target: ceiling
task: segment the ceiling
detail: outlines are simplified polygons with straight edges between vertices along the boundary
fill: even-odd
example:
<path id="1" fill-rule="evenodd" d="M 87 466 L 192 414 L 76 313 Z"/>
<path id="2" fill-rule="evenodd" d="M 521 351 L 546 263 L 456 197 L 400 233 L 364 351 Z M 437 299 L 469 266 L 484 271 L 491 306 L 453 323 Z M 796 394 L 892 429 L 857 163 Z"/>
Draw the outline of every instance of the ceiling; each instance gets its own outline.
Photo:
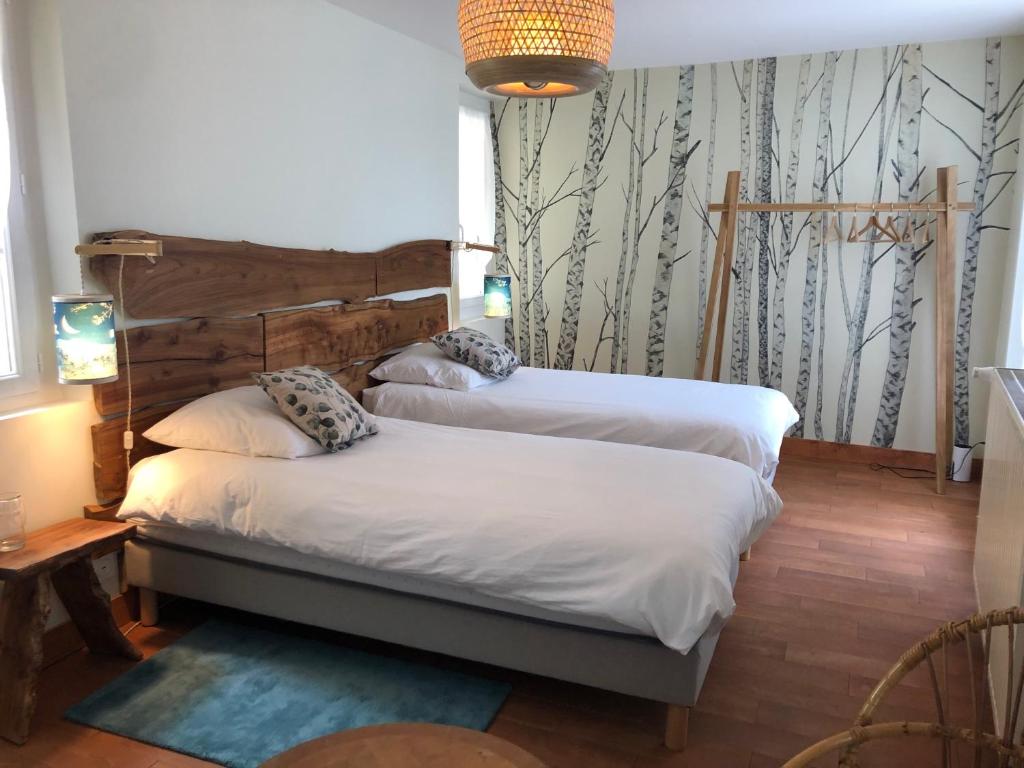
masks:
<path id="1" fill-rule="evenodd" d="M 622 0 L 616 2 L 617 30 L 610 68 L 621 69 L 704 63 L 774 55 L 785 55 L 906 43 L 1024 34 L 1024 2 L 1020 0 L 859 0 L 855 3 L 831 0 Z M 458 0 L 328 0 L 334 4 L 421 41 L 461 57 L 456 25 Z"/>

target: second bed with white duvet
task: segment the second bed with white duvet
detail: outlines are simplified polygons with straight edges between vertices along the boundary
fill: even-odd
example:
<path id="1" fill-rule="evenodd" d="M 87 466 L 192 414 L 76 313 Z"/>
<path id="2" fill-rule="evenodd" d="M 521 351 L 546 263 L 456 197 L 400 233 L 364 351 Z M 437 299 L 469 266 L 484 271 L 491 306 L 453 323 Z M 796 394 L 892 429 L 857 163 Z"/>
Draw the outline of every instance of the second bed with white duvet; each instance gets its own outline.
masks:
<path id="1" fill-rule="evenodd" d="M 784 435 L 799 417 L 785 394 L 763 387 L 681 379 L 522 367 L 505 380 L 463 391 L 429 385 L 389 382 L 364 391 L 364 405 L 376 415 L 454 426 L 616 442 L 705 453 L 744 463 L 770 481 L 774 476 Z"/>

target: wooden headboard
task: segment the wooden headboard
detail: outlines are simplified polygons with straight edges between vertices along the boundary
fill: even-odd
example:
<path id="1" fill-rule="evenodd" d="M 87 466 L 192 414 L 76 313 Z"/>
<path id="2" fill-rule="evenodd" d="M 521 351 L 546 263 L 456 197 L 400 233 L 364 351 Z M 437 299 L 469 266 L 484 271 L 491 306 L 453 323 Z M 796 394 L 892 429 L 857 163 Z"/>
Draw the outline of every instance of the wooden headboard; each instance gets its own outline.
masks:
<path id="1" fill-rule="evenodd" d="M 451 259 L 447 240 L 419 240 L 374 253 L 318 251 L 153 234 L 136 230 L 98 233 L 93 240 L 142 239 L 163 241 L 163 255 L 152 261 L 144 257 L 124 257 L 124 313 L 134 319 L 190 318 L 132 328 L 128 332 L 132 382 L 132 426 L 135 436 L 131 462 L 171 449 L 146 441 L 141 435 L 146 429 L 187 402 L 213 392 L 252 383 L 251 373 L 300 365 L 319 365 L 357 397 L 369 383 L 369 373 L 379 360 L 400 347 L 422 340 L 448 328 L 448 297 L 443 293 L 407 301 L 367 298 L 409 290 L 450 287 Z M 116 501 L 124 495 L 127 476 L 122 440 L 129 405 L 123 334 L 117 333 L 120 379 L 93 387 L 95 405 L 103 420 L 92 428 L 95 489 L 100 502 Z M 89 270 L 119 300 L 120 255 L 91 256 Z M 302 305 L 339 300 L 347 303 L 312 307 Z"/>

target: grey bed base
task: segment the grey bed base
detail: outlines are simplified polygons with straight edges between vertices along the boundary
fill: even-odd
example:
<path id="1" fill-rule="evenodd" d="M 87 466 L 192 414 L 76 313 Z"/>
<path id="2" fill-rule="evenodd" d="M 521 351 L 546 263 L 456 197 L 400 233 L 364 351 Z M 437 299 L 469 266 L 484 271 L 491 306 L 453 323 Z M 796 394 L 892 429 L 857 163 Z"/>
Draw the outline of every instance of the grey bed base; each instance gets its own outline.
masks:
<path id="1" fill-rule="evenodd" d="M 296 622 L 663 702 L 669 705 L 666 745 L 678 750 L 685 746 L 687 708 L 695 704 L 718 640 L 718 631 L 706 633 L 688 654 L 680 654 L 651 638 L 560 624 L 237 559 L 148 540 L 135 540 L 126 543 L 125 564 L 128 585 L 146 590 L 180 596 Z"/>

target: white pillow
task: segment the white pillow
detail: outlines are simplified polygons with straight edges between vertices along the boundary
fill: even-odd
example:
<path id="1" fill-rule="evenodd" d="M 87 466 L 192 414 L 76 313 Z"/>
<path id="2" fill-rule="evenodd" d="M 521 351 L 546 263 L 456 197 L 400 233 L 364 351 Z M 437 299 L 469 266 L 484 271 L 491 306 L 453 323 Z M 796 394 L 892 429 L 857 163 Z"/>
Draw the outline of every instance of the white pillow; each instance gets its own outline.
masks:
<path id="1" fill-rule="evenodd" d="M 420 384 L 461 391 L 466 391 L 482 386 L 494 383 L 496 379 L 485 375 L 462 363 L 455 361 L 431 343 L 422 343 L 413 346 L 381 364 L 369 374 L 378 380 L 410 384 Z"/>
<path id="2" fill-rule="evenodd" d="M 160 421 L 144 433 L 144 437 L 154 442 L 173 447 L 218 451 L 243 455 L 292 459 L 325 453 L 325 449 L 295 426 L 258 386 L 245 386 L 207 395 L 184 406 Z"/>

